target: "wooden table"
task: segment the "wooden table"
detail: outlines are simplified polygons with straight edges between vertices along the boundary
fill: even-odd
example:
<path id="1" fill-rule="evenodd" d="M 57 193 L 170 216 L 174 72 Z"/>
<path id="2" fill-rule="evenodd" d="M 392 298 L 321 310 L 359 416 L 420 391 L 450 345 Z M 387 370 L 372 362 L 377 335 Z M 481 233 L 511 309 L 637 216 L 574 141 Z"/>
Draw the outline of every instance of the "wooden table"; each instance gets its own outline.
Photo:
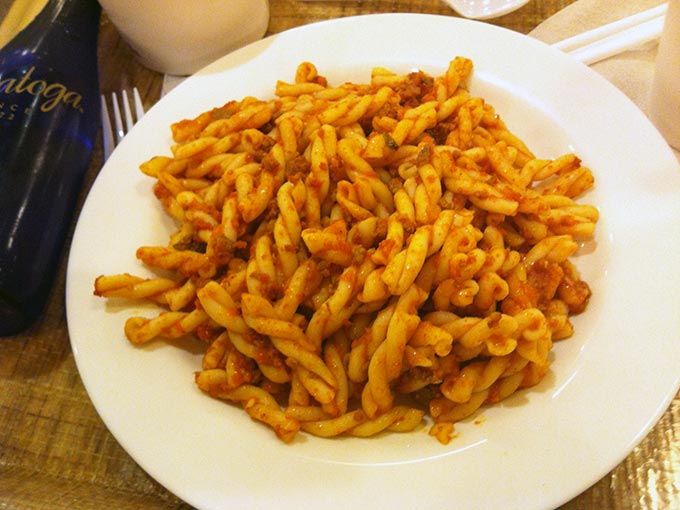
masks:
<path id="1" fill-rule="evenodd" d="M 110 434 L 94 409 L 78 375 L 69 341 L 64 308 L 64 289 L 66 257 L 64 257 L 50 300 L 42 318 L 33 328 L 18 336 L 0 339 L 0 510 L 22 509 L 77 510 L 105 508 L 117 510 L 191 509 L 189 505 L 179 500 L 158 484 L 133 461 Z M 680 497 L 680 397 L 676 398 L 658 424 L 622 463 L 592 487 L 560 508 L 566 510 L 609 509 L 678 509 Z M 456 15 L 444 2 L 436 0 L 382 0 L 302 2 L 295 0 L 271 0 L 269 35 L 315 21 L 366 13 L 393 12 L 431 13 L 452 16 Z M 147 108 L 160 98 L 163 76 L 141 66 L 108 20 L 102 16 L 99 48 L 101 90 L 108 93 L 136 85 Z M 488 22 L 527 34 L 544 20 L 575 0 L 534 0 L 520 10 Z M 102 165 L 101 146 L 97 144 L 88 176 L 88 187 Z M 0 19 L 5 14 L 10 0 L 0 0 Z"/>

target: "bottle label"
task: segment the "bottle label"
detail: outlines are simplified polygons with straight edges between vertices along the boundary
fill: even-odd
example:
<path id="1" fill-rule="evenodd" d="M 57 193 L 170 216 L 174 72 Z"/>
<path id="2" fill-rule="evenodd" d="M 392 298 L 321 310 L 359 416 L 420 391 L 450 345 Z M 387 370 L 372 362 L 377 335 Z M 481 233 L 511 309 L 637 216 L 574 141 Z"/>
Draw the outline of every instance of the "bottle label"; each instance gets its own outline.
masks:
<path id="1" fill-rule="evenodd" d="M 21 77 L 10 77 L 0 80 L 0 119 L 13 120 L 19 116 L 33 109 L 34 105 L 26 106 L 22 98 L 29 99 L 33 103 L 27 96 L 31 96 L 38 101 L 38 110 L 44 112 L 50 112 L 60 105 L 71 108 L 83 114 L 82 95 L 69 89 L 63 84 L 58 82 L 50 83 L 48 81 L 32 77 L 35 70 L 34 65 Z"/>

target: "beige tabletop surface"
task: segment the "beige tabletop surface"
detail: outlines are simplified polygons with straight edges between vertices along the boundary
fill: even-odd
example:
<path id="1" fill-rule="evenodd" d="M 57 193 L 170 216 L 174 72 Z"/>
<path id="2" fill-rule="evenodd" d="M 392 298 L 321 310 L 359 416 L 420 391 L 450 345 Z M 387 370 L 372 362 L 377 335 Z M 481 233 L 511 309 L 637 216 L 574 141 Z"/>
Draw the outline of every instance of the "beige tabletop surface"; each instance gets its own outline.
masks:
<path id="1" fill-rule="evenodd" d="M 188 510 L 192 508 L 162 487 L 140 468 L 115 440 L 96 412 L 85 390 L 77 370 L 66 324 L 64 297 L 66 251 L 48 305 L 39 321 L 28 331 L 13 337 L 0 338 L 0 510 L 85 510 L 94 509 L 133 510 Z M 670 406 L 650 432 L 623 461 L 602 479 L 559 509 L 565 510 L 680 509 L 680 396 L 676 396 Z M 519 10 L 487 22 L 552 42 L 595 24 L 607 21 L 659 1 L 583 0 L 533 0 Z M 296 0 L 271 0 L 271 18 L 267 34 L 273 34 L 311 22 L 359 14 L 393 12 L 429 13 L 450 16 L 457 16 L 445 2 L 436 0 L 384 0 L 303 2 Z M 135 86 L 140 90 L 146 107 L 153 105 L 161 95 L 163 76 L 140 65 L 104 14 L 100 22 L 99 58 L 101 91 L 107 92 Z M 646 83 L 630 83 L 630 69 L 644 68 L 649 73 L 650 53 L 629 53 L 621 60 L 601 63 L 595 68 L 631 96 L 643 109 Z M 96 145 L 83 195 L 96 176 L 103 160 L 100 141 Z M 5 15 L 12 1 L 0 0 L 0 21 Z"/>

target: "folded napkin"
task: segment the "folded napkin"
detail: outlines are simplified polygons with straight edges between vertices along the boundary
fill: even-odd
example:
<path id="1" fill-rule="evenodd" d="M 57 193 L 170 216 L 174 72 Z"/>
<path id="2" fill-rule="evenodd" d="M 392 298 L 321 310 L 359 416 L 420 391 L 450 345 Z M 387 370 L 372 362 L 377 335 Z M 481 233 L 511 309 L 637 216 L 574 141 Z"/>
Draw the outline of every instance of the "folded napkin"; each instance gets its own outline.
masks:
<path id="1" fill-rule="evenodd" d="M 578 0 L 546 20 L 528 35 L 544 42 L 551 44 L 586 31 L 637 13 L 664 3 L 666 0 Z M 648 114 L 649 97 L 654 74 L 658 45 L 654 44 L 625 52 L 589 66 L 625 93 L 644 113 Z M 679 161 L 680 161 L 680 152 L 674 151 Z"/>

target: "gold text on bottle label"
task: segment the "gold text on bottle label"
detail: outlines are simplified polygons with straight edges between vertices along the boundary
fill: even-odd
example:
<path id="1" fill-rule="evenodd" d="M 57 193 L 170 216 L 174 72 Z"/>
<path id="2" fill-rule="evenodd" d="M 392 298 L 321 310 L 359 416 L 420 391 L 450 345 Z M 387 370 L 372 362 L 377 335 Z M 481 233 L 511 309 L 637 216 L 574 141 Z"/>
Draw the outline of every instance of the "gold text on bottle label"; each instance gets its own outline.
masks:
<path id="1" fill-rule="evenodd" d="M 44 112 L 48 112 L 54 109 L 57 105 L 61 104 L 69 106 L 78 111 L 82 112 L 82 96 L 78 93 L 69 89 L 64 85 L 60 83 L 48 83 L 47 81 L 39 79 L 33 79 L 33 73 L 36 67 L 30 67 L 24 76 L 20 78 L 7 78 L 0 81 L 0 94 L 29 94 L 43 99 L 40 105 L 40 110 Z"/>

